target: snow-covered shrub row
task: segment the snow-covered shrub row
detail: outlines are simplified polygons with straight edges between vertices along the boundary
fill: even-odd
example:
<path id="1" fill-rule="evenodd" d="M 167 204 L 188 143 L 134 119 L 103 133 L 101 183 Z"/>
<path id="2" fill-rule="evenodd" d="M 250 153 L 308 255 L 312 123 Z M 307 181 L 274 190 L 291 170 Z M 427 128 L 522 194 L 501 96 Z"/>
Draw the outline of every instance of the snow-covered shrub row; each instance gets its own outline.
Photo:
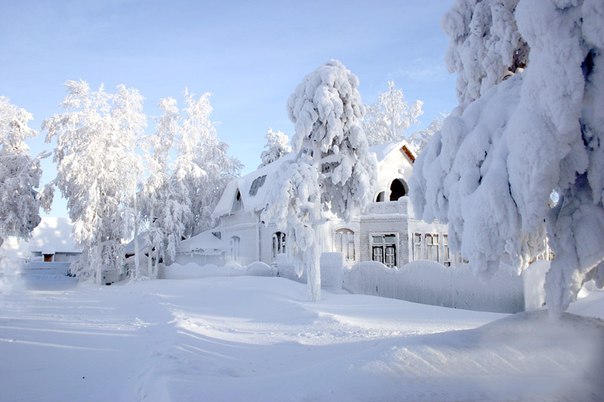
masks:
<path id="1" fill-rule="evenodd" d="M 512 313 L 524 310 L 523 286 L 523 278 L 512 273 L 502 270 L 489 280 L 484 280 L 474 275 L 468 266 L 446 267 L 438 263 L 429 261 L 414 261 L 401 268 L 389 268 L 378 262 L 362 262 L 344 270 L 343 281 L 343 288 L 353 293 L 383 296 L 425 304 L 481 311 Z"/>
<path id="2" fill-rule="evenodd" d="M 167 279 L 186 279 L 210 277 L 229 276 L 277 276 L 276 270 L 272 267 L 260 261 L 251 263 L 247 266 L 242 266 L 235 263 L 228 263 L 223 266 L 219 266 L 214 264 L 199 265 L 194 263 L 190 263 L 183 265 L 175 263 L 163 268 L 160 272 L 160 277 Z"/>

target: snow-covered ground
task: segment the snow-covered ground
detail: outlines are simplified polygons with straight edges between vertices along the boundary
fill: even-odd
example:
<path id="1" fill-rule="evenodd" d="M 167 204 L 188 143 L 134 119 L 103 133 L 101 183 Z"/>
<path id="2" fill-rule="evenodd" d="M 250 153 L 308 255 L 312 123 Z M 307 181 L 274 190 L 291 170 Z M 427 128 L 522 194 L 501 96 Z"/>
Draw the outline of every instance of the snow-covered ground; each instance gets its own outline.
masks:
<path id="1" fill-rule="evenodd" d="M 571 310 L 584 316 L 565 314 L 559 322 L 551 322 L 543 312 L 510 315 L 449 309 L 369 296 L 324 292 L 321 302 L 307 302 L 307 286 L 283 278 L 246 276 L 150 281 L 104 287 L 78 284 L 65 277 L 37 274 L 35 280 L 12 276 L 0 278 L 0 395 L 1 401 L 434 401 L 467 400 L 558 400 L 579 401 L 604 399 L 604 321 L 587 316 L 604 317 L 604 292 L 595 291 L 571 306 Z"/>

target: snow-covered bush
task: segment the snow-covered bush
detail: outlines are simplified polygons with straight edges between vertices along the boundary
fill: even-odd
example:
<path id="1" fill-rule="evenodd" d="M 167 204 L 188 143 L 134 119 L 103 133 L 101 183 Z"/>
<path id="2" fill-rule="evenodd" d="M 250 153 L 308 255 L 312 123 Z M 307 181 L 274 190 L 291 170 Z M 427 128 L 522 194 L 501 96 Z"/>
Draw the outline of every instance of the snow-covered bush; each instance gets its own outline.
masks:
<path id="1" fill-rule="evenodd" d="M 321 255 L 320 261 L 321 267 L 321 283 L 324 288 L 329 288 L 335 290 L 341 289 L 343 273 L 344 262 L 342 253 L 336 252 L 326 252 Z"/>
<path id="2" fill-rule="evenodd" d="M 604 258 L 604 85 L 604 2 L 599 0 L 479 1 L 459 0 L 445 19 L 445 28 L 451 37 L 450 64 L 458 74 L 459 107 L 444 121 L 443 126 L 417 160 L 410 184 L 410 192 L 416 213 L 427 220 L 438 219 L 449 224 L 450 248 L 455 251 L 459 250 L 475 269 L 488 277 L 495 273 L 503 260 L 520 271 L 542 250 L 546 226 L 550 245 L 556 256 L 546 279 L 547 306 L 554 315 L 567 308 L 585 280 L 596 273 Z M 503 82 L 505 71 L 516 72 L 513 78 Z M 551 194 L 555 191 L 559 198 L 554 207 Z"/>
<path id="3" fill-rule="evenodd" d="M 523 285 L 523 279 L 509 272 L 501 271 L 497 273 L 489 280 L 484 280 L 473 274 L 470 268 L 464 265 L 452 267 L 446 267 L 441 264 L 431 261 L 414 261 L 400 268 L 389 268 L 378 262 L 368 261 L 355 264 L 352 268 L 344 268 L 343 288 L 353 293 L 373 295 L 393 298 L 425 304 L 472 310 L 512 313 L 524 310 Z"/>

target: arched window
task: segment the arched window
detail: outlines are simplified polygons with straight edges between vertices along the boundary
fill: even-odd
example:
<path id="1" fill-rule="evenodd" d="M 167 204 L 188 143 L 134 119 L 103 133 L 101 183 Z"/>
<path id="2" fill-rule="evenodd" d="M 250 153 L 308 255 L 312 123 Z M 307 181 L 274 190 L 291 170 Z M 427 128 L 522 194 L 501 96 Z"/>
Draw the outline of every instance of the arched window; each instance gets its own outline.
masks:
<path id="1" fill-rule="evenodd" d="M 383 191 L 379 193 L 376 198 L 376 202 L 384 202 L 385 200 L 385 191 Z"/>
<path id="2" fill-rule="evenodd" d="M 391 193 L 390 194 L 390 201 L 396 201 L 403 196 L 406 196 L 408 193 L 408 187 L 406 183 L 402 178 L 399 178 L 392 181 L 390 188 Z"/>
<path id="3" fill-rule="evenodd" d="M 349 229 L 340 229 L 336 231 L 335 238 L 335 251 L 342 253 L 343 257 L 347 262 L 351 262 L 355 261 L 355 254 L 354 232 Z"/>
<path id="4" fill-rule="evenodd" d="M 281 232 L 277 232 L 273 234 L 272 239 L 272 258 L 275 259 L 278 254 L 284 254 L 286 251 L 286 237 L 285 233 Z"/>
<path id="5" fill-rule="evenodd" d="M 235 262 L 239 262 L 240 256 L 240 238 L 237 236 L 233 236 L 230 240 L 230 248 L 231 260 Z"/>

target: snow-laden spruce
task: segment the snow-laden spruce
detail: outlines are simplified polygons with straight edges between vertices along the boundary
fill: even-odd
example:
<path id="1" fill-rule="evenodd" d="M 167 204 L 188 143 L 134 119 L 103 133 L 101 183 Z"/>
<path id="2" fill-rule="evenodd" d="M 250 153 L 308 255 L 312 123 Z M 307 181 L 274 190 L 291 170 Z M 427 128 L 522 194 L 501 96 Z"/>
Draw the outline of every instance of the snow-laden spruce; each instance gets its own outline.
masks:
<path id="1" fill-rule="evenodd" d="M 0 97 L 0 247 L 6 237 L 11 236 L 22 238 L 28 238 L 31 232 L 40 222 L 39 210 L 42 198 L 38 191 L 41 174 L 40 161 L 47 154 L 41 154 L 37 157 L 32 159 L 29 154 L 29 148 L 24 140 L 38 134 L 28 125 L 33 116 L 25 110 L 14 105 L 6 97 Z M 49 207 L 48 202 L 44 207 Z"/>
<path id="2" fill-rule="evenodd" d="M 542 250 L 546 232 L 551 247 L 556 255 L 546 279 L 547 304 L 554 315 L 566 309 L 584 282 L 594 276 L 604 284 L 604 173 L 604 3 L 600 0 L 568 1 L 496 1 L 486 0 L 481 2 L 458 1 L 445 19 L 444 25 L 451 38 L 449 68 L 458 72 L 459 107 L 444 121 L 443 127 L 416 162 L 410 188 L 416 212 L 426 220 L 437 219 L 449 223 L 450 246 L 464 255 L 475 269 L 487 275 L 492 274 L 504 262 L 521 269 Z M 552 191 L 559 197 L 556 204 L 552 197 Z"/>
<path id="3" fill-rule="evenodd" d="M 292 149 L 287 135 L 280 131 L 275 131 L 270 127 L 266 135 L 266 143 L 260 157 L 262 161 L 258 168 L 260 168 L 269 164 L 290 153 Z"/>
<path id="4" fill-rule="evenodd" d="M 377 162 L 374 154 L 369 153 L 367 139 L 360 123 L 365 112 L 358 89 L 358 79 L 339 61 L 333 59 L 305 77 L 288 100 L 289 117 L 295 125 L 294 150 L 297 156 L 291 164 L 279 172 L 279 179 L 272 189 L 274 202 L 265 209 L 262 220 L 276 223 L 282 230 L 287 230 L 290 247 L 288 253 L 293 252 L 298 265 L 306 270 L 310 296 L 314 300 L 320 299 L 320 269 L 319 260 L 322 242 L 321 236 L 327 211 L 346 220 L 350 218 L 351 214 L 371 201 L 373 196 L 372 183 L 376 180 Z"/>
<path id="5" fill-rule="evenodd" d="M 83 247 L 83 256 L 71 269 L 81 278 L 91 277 L 98 283 L 102 281 L 103 269 L 121 271 L 124 258 L 122 240 L 130 238 L 133 225 L 133 206 L 137 180 L 140 170 L 140 161 L 135 151 L 138 138 L 142 136 L 146 123 L 146 118 L 142 111 L 143 99 L 137 90 L 119 84 L 116 94 L 106 93 L 102 85 L 98 91 L 91 91 L 85 81 L 68 81 L 66 85 L 68 93 L 62 104 L 65 111 L 46 120 L 42 126 L 47 130 L 47 142 L 56 139 L 54 159 L 57 164 L 57 175 L 54 181 L 66 200 L 69 215 L 74 225 L 74 238 Z"/>
<path id="6" fill-rule="evenodd" d="M 401 89 L 396 89 L 394 81 L 388 81 L 388 90 L 379 94 L 376 102 L 368 107 L 366 115 L 364 117 L 363 124 L 369 145 L 379 145 L 399 141 L 405 137 L 406 130 L 411 126 L 419 122 L 418 118 L 423 114 L 423 101 L 417 100 L 411 105 L 408 104 Z"/>

